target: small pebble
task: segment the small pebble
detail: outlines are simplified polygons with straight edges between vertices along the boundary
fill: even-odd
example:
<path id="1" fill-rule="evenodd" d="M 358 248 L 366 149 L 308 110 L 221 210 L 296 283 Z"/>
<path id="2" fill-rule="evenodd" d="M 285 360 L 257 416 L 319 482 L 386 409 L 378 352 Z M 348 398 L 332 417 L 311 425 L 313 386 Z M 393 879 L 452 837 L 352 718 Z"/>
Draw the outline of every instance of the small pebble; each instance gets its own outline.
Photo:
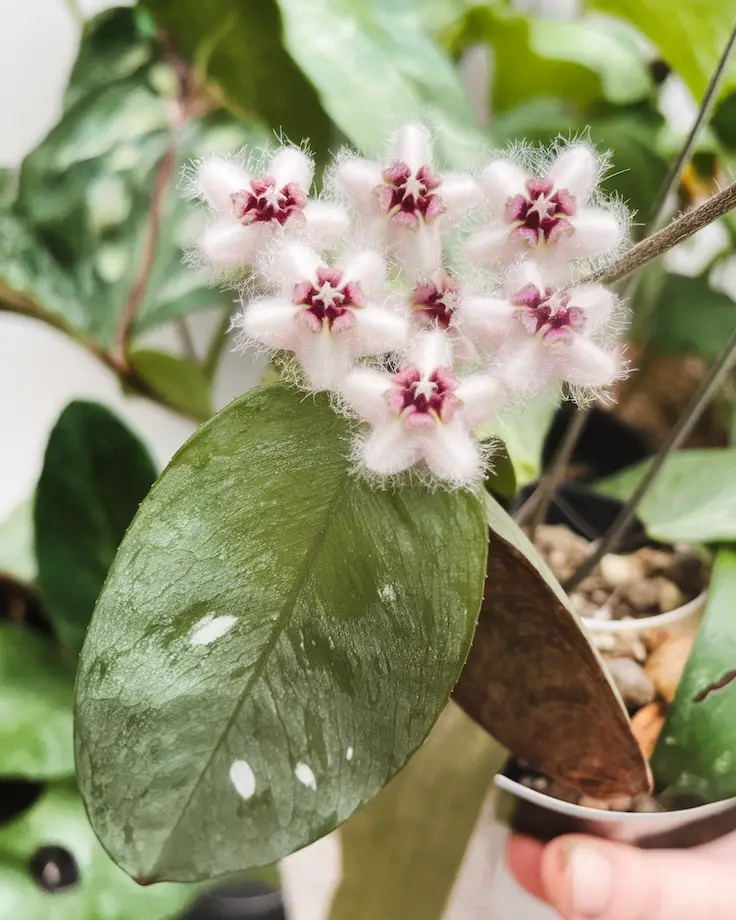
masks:
<path id="1" fill-rule="evenodd" d="M 625 703 L 631 708 L 646 706 L 655 699 L 656 691 L 654 683 L 642 667 L 635 660 L 625 657 L 606 659 L 606 666 Z"/>
<path id="2" fill-rule="evenodd" d="M 686 598 L 680 589 L 672 582 L 664 578 L 659 580 L 658 599 L 659 607 L 662 612 L 667 612 L 678 608 L 686 603 Z"/>
<path id="3" fill-rule="evenodd" d="M 650 761 L 665 720 L 664 709 L 660 703 L 653 702 L 639 710 L 632 718 L 632 730 L 646 759 Z"/>
<path id="4" fill-rule="evenodd" d="M 642 580 L 644 576 L 644 567 L 636 555 L 623 555 L 607 554 L 600 560 L 600 570 L 606 584 L 612 588 L 628 586 L 633 582 Z"/>
<path id="5" fill-rule="evenodd" d="M 599 799 L 588 796 L 582 796 L 577 804 L 586 807 L 609 811 L 630 811 L 633 801 L 630 796 L 620 795 L 605 799 Z"/>

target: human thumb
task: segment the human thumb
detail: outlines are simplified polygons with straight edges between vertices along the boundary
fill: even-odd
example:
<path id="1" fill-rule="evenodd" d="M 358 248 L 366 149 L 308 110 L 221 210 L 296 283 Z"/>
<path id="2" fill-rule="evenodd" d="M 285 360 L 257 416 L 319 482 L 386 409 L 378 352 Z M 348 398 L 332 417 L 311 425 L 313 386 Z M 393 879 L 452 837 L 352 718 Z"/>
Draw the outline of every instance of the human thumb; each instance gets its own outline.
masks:
<path id="1" fill-rule="evenodd" d="M 736 916 L 736 866 L 695 851 L 648 851 L 586 837 L 563 837 L 546 846 L 542 860 L 541 873 L 547 899 L 567 920 L 734 920 Z"/>

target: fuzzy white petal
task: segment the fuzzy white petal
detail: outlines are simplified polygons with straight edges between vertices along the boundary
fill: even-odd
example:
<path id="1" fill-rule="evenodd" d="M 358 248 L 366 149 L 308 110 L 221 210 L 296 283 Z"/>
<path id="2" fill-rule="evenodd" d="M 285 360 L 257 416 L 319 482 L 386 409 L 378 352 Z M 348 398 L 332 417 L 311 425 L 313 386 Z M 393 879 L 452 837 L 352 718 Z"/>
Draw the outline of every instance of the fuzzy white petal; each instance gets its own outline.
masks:
<path id="1" fill-rule="evenodd" d="M 418 279 L 430 276 L 440 268 L 442 260 L 442 247 L 438 224 L 428 226 L 422 224 L 415 230 L 410 230 L 406 228 L 399 228 L 395 231 L 390 230 L 389 235 L 394 239 L 394 249 L 397 259 L 404 269 L 413 277 Z"/>
<path id="2" fill-rule="evenodd" d="M 392 419 L 385 424 L 380 425 L 371 432 L 362 444 L 361 457 L 366 469 L 380 475 L 391 475 L 402 471 L 414 465 L 422 457 L 422 448 L 420 440 L 414 436 L 412 432 L 407 432 L 400 419 Z"/>
<path id="3" fill-rule="evenodd" d="M 421 373 L 427 375 L 439 367 L 452 366 L 452 348 L 450 340 L 444 332 L 438 331 L 432 331 L 418 334 L 411 344 L 408 354 L 409 362 L 417 367 Z"/>
<path id="4" fill-rule="evenodd" d="M 240 268 L 252 265 L 258 254 L 260 247 L 270 238 L 271 232 L 265 225 L 258 227 L 253 225 L 244 226 L 233 220 L 224 219 L 215 222 L 207 227 L 200 242 L 200 247 L 203 254 L 214 266 L 222 268 Z"/>
<path id="5" fill-rule="evenodd" d="M 510 338 L 503 352 L 499 363 L 502 379 L 511 391 L 520 396 L 529 397 L 543 388 L 554 373 L 553 364 L 548 349 L 538 337 L 531 337 L 523 332 Z"/>
<path id="6" fill-rule="evenodd" d="M 347 405 L 361 418 L 376 426 L 390 419 L 390 412 L 385 396 L 392 383 L 391 375 L 372 368 L 356 367 L 341 381 L 340 392 Z"/>
<path id="7" fill-rule="evenodd" d="M 482 197 L 480 189 L 475 179 L 469 175 L 449 173 L 443 175 L 441 185 L 437 191 L 448 209 L 443 213 L 441 220 L 445 226 L 454 223 L 466 212 L 471 208 L 476 207 L 482 203 Z"/>
<path id="8" fill-rule="evenodd" d="M 298 308 L 280 298 L 264 298 L 252 302 L 246 307 L 239 322 L 240 327 L 247 336 L 272 348 L 292 350 L 299 332 L 295 317 Z"/>
<path id="9" fill-rule="evenodd" d="M 330 390 L 338 388 L 341 382 L 350 371 L 354 364 L 349 343 L 338 334 L 332 333 L 326 325 L 320 332 L 314 332 L 305 328 L 298 337 L 294 347 L 294 351 L 302 366 L 303 371 L 310 385 L 318 390 Z"/>
<path id="10" fill-rule="evenodd" d="M 597 387 L 609 385 L 615 380 L 618 372 L 618 366 L 615 355 L 605 351 L 584 336 L 578 334 L 570 344 L 561 343 L 553 348 L 555 374 L 561 379 L 575 385 L 587 387 Z"/>
<path id="11" fill-rule="evenodd" d="M 546 288 L 545 278 L 538 263 L 530 258 L 523 260 L 512 266 L 508 273 L 506 285 L 506 289 L 512 296 L 530 283 L 542 291 Z"/>
<path id="12" fill-rule="evenodd" d="M 516 195 L 525 193 L 526 189 L 527 174 L 520 166 L 507 159 L 499 159 L 492 162 L 485 167 L 480 176 L 479 183 L 494 213 L 498 215 L 502 213 L 508 200 Z"/>
<path id="13" fill-rule="evenodd" d="M 329 247 L 335 244 L 350 230 L 350 217 L 343 207 L 329 202 L 314 200 L 307 203 L 304 210 L 307 225 L 306 234 L 309 241 L 318 249 Z"/>
<path id="14" fill-rule="evenodd" d="M 274 256 L 271 266 L 263 269 L 264 276 L 269 277 L 275 282 L 281 282 L 285 288 L 290 288 L 295 284 L 302 281 L 316 281 L 316 270 L 323 262 L 315 251 L 306 245 L 295 242 L 289 242 L 278 249 Z"/>
<path id="15" fill-rule="evenodd" d="M 393 141 L 391 158 L 405 162 L 414 173 L 422 166 L 430 164 L 431 154 L 431 135 L 427 128 L 419 123 L 409 123 L 401 128 L 397 133 Z"/>
<path id="16" fill-rule="evenodd" d="M 611 317 L 616 301 L 615 295 L 601 284 L 585 284 L 572 287 L 569 291 L 571 305 L 585 310 L 587 322 L 586 329 L 595 329 L 605 323 Z"/>
<path id="17" fill-rule="evenodd" d="M 456 391 L 456 396 L 461 400 L 462 404 L 459 414 L 464 424 L 471 429 L 492 416 L 501 408 L 503 400 L 502 388 L 498 380 L 488 374 L 475 374 L 464 378 Z"/>
<path id="18" fill-rule="evenodd" d="M 374 191 L 383 182 L 382 169 L 379 163 L 356 157 L 349 157 L 342 162 L 337 170 L 337 178 L 344 191 L 355 203 L 357 208 L 363 213 L 377 213 L 379 209 Z"/>
<path id="19" fill-rule="evenodd" d="M 354 311 L 355 326 L 346 332 L 353 344 L 353 350 L 356 357 L 360 357 L 379 354 L 400 349 L 407 341 L 409 325 L 408 319 L 390 311 L 368 306 L 362 309 Z"/>
<path id="20" fill-rule="evenodd" d="M 565 189 L 576 198 L 578 206 L 584 205 L 589 199 L 594 187 L 598 172 L 598 163 L 591 149 L 586 146 L 578 144 L 568 148 L 559 155 L 549 171 L 549 177 L 554 183 L 556 189 Z"/>
<path id="21" fill-rule="evenodd" d="M 465 247 L 465 252 L 469 260 L 475 264 L 484 267 L 507 265 L 514 261 L 520 251 L 520 247 L 510 239 L 510 227 L 504 223 L 497 223 L 473 233 L 468 237 Z"/>
<path id="22" fill-rule="evenodd" d="M 362 250 L 346 260 L 343 266 L 344 277 L 348 280 L 358 281 L 364 293 L 368 295 L 374 291 L 386 280 L 386 262 L 378 252 L 371 250 Z"/>
<path id="23" fill-rule="evenodd" d="M 220 157 L 212 157 L 203 161 L 198 170 L 196 177 L 196 186 L 199 194 L 221 215 L 232 215 L 233 211 L 232 194 L 249 186 L 250 178 L 244 169 L 231 160 Z"/>
<path id="24" fill-rule="evenodd" d="M 453 485 L 460 486 L 468 484 L 478 478 L 482 467 L 478 445 L 468 432 L 459 418 L 455 417 L 448 424 L 440 424 L 423 440 L 423 452 L 427 465 L 436 476 Z"/>
<path id="25" fill-rule="evenodd" d="M 461 331 L 478 342 L 485 350 L 494 351 L 504 343 L 508 337 L 518 326 L 515 306 L 505 299 L 474 296 L 465 296 L 459 309 Z"/>
<path id="26" fill-rule="evenodd" d="M 570 219 L 575 232 L 559 240 L 556 249 L 558 257 L 567 259 L 582 258 L 608 253 L 617 248 L 623 238 L 624 228 L 613 213 L 601 209 L 583 208 Z"/>
<path id="27" fill-rule="evenodd" d="M 296 183 L 305 193 L 309 192 L 314 172 L 314 162 L 301 150 L 294 147 L 284 147 L 273 156 L 270 166 L 270 172 L 275 180 L 278 188 L 282 187 L 290 183 Z"/>

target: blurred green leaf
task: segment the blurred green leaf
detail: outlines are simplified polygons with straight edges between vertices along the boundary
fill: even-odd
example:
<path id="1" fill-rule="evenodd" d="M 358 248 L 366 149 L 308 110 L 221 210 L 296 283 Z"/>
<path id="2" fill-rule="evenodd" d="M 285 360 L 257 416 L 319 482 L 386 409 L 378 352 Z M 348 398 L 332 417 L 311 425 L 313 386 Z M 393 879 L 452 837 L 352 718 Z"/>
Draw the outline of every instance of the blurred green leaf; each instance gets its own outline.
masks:
<path id="1" fill-rule="evenodd" d="M 637 514 L 651 538 L 665 542 L 707 543 L 736 539 L 736 448 L 676 451 L 669 459 L 640 505 Z M 596 487 L 603 493 L 625 501 L 633 494 L 650 461 L 645 461 L 597 483 Z"/>
<path id="2" fill-rule="evenodd" d="M 725 546 L 718 550 L 711 578 L 704 618 L 699 628 L 693 650 L 687 664 L 652 759 L 652 766 L 656 780 L 666 787 L 666 795 L 673 798 L 686 797 L 690 804 L 706 803 L 736 796 L 736 727 L 733 716 L 736 703 L 736 672 L 732 650 L 736 644 L 736 618 L 733 613 L 736 594 L 736 546 Z"/>
<path id="3" fill-rule="evenodd" d="M 477 495 L 409 485 L 396 491 L 374 489 L 353 473 L 347 446 L 350 429 L 324 396 L 313 397 L 277 384 L 240 397 L 203 426 L 176 455 L 140 509 L 121 546 L 97 606 L 82 654 L 77 685 L 77 766 L 92 824 L 109 852 L 130 874 L 150 880 L 204 878 L 272 861 L 329 832 L 384 787 L 424 739 L 447 702 L 468 651 L 481 598 L 487 541 L 482 505 Z"/>
<path id="4" fill-rule="evenodd" d="M 10 623 L 0 623 L 0 775 L 41 780 L 73 776 L 74 770 L 72 711 L 74 672 L 73 665 L 63 660 L 59 649 L 46 638 L 28 629 Z"/>
<path id="5" fill-rule="evenodd" d="M 491 81 L 493 113 L 499 113 L 525 101 L 552 94 L 579 108 L 585 108 L 602 97 L 615 104 L 627 104 L 641 100 L 652 92 L 653 83 L 641 50 L 624 29 L 594 17 L 565 21 L 524 14 L 497 3 L 471 8 L 460 32 L 453 40 L 456 49 L 483 41 L 492 48 L 494 61 Z"/>
<path id="6" fill-rule="evenodd" d="M 504 442 L 493 438 L 491 445 L 491 461 L 486 474 L 485 483 L 486 488 L 493 494 L 510 500 L 516 495 L 518 487 L 515 467 Z"/>
<path id="7" fill-rule="evenodd" d="M 27 811 L 0 828 L 0 916 L 9 920 L 106 920 L 171 920 L 179 916 L 201 890 L 193 886 L 165 884 L 142 888 L 115 866 L 96 839 L 87 819 L 80 796 L 71 785 L 54 785 Z M 61 847 L 75 859 L 80 881 L 70 889 L 52 895 L 41 889 L 33 878 L 28 866 L 30 859 L 40 847 L 49 845 Z"/>
<path id="8" fill-rule="evenodd" d="M 720 102 L 711 120 L 711 127 L 722 144 L 731 151 L 736 150 L 736 92 L 733 92 Z"/>
<path id="9" fill-rule="evenodd" d="M 176 43 L 182 54 L 221 87 L 229 104 L 242 119 L 257 118 L 278 134 L 282 132 L 296 144 L 308 138 L 321 160 L 336 140 L 334 131 L 315 90 L 284 47 L 281 16 L 276 0 L 165 0 L 144 0 L 144 4 Z"/>
<path id="10" fill-rule="evenodd" d="M 183 249 L 192 244 L 204 216 L 185 199 L 178 187 L 182 165 L 210 150 L 232 151 L 245 143 L 263 143 L 263 134 L 239 124 L 223 112 L 208 111 L 209 101 L 191 85 L 184 85 L 174 63 L 167 59 L 154 38 L 140 28 L 140 14 L 130 9 L 113 9 L 92 20 L 85 29 L 78 61 L 73 69 L 60 122 L 22 164 L 18 194 L 10 211 L 0 215 L 0 303 L 49 320 L 97 348 L 119 349 L 121 329 L 129 317 L 135 320 L 134 331 L 141 331 L 202 308 L 229 303 L 226 295 L 211 288 L 203 275 L 182 264 Z"/>
<path id="11" fill-rule="evenodd" d="M 443 714 L 423 745 L 397 777 L 341 828 L 342 876 L 329 913 L 329 920 L 441 920 L 454 886 L 470 839 L 494 777 L 508 753 L 452 703 Z"/>
<path id="12" fill-rule="evenodd" d="M 132 351 L 130 355 L 131 366 L 153 389 L 164 398 L 167 404 L 193 417 L 205 420 L 213 413 L 212 402 L 212 384 L 198 363 L 190 359 L 178 357 L 152 349 L 138 349 Z"/>
<path id="13" fill-rule="evenodd" d="M 722 353 L 724 345 L 736 326 L 736 303 L 726 294 L 711 287 L 707 275 L 693 278 L 674 274 L 663 274 L 656 288 L 649 290 L 650 300 L 643 304 L 639 298 L 634 309 L 646 312 L 645 320 L 637 322 L 635 338 L 654 352 L 671 356 L 697 355 L 710 362 L 715 360 Z"/>
<path id="14" fill-rule="evenodd" d="M 522 413 L 500 417 L 479 427 L 477 434 L 482 439 L 497 437 L 504 443 L 506 451 L 511 461 L 515 475 L 517 489 L 538 478 L 541 471 L 542 451 L 545 439 L 559 402 L 559 395 L 555 392 L 539 395 L 527 405 Z"/>
<path id="15" fill-rule="evenodd" d="M 349 139 L 368 156 L 383 154 L 386 135 L 404 122 L 421 118 L 436 131 L 438 151 L 442 160 L 456 166 L 476 163 L 486 139 L 477 128 L 468 97 L 455 66 L 423 26 L 423 0 L 279 0 L 284 24 L 284 41 L 292 56 L 316 87 L 326 111 Z"/>
<path id="16" fill-rule="evenodd" d="M 586 8 L 610 14 L 632 23 L 657 47 L 663 58 L 685 81 L 696 98 L 700 99 L 715 68 L 734 25 L 734 8 L 732 0 L 677 0 L 676 6 L 669 0 L 585 0 Z M 736 81 L 736 70 L 732 65 L 725 87 L 733 86 Z"/>
<path id="17" fill-rule="evenodd" d="M 35 540 L 38 563 L 38 584 L 49 616 L 61 641 L 76 651 L 80 648 L 97 598 L 123 535 L 156 476 L 154 465 L 146 449 L 131 431 L 103 406 L 77 400 L 66 407 L 50 434 L 35 500 Z"/>
<path id="18" fill-rule="evenodd" d="M 30 584 L 34 582 L 37 569 L 34 548 L 33 523 L 33 500 L 29 499 L 15 507 L 5 520 L 0 523 L 0 575 L 6 576 L 23 583 Z"/>

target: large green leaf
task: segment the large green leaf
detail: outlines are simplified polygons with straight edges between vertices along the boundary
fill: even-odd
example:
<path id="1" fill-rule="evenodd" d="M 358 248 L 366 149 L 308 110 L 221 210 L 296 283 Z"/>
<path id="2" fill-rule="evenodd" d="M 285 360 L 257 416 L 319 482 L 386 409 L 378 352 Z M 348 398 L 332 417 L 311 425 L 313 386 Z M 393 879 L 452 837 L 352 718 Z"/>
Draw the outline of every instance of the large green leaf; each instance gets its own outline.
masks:
<path id="1" fill-rule="evenodd" d="M 239 398 L 208 423 L 181 449 L 141 507 L 121 547 L 97 606 L 80 663 L 76 727 L 79 778 L 93 825 L 112 857 L 131 874 L 152 880 L 202 878 L 273 861 L 328 832 L 379 791 L 424 739 L 449 697 L 468 651 L 481 597 L 487 543 L 481 502 L 476 494 L 434 491 L 413 484 L 395 492 L 374 489 L 353 474 L 348 456 L 348 427 L 322 396 L 312 399 L 276 384 Z"/>
<path id="2" fill-rule="evenodd" d="M 8 824 L 0 826 L 0 916 L 5 920 L 102 920 L 168 920 L 179 916 L 199 892 L 191 886 L 165 884 L 144 888 L 137 885 L 110 860 L 96 839 L 87 819 L 79 793 L 70 785 L 55 785 L 48 789 L 33 807 Z M 61 847 L 74 857 L 80 879 L 75 886 L 52 895 L 38 886 L 31 874 L 29 862 L 39 848 L 46 846 Z"/>
<path id="3" fill-rule="evenodd" d="M 185 95 L 174 64 L 165 59 L 156 38 L 141 22 L 141 11 L 114 9 L 100 15 L 85 30 L 78 62 L 73 69 L 60 122 L 22 164 L 18 196 L 0 220 L 0 304 L 41 316 L 102 349 L 120 351 L 123 329 L 133 320 L 135 333 L 207 306 L 227 306 L 226 295 L 211 288 L 205 276 L 182 264 L 183 250 L 192 243 L 202 215 L 187 202 L 178 187 L 182 165 L 210 150 L 231 151 L 246 143 L 263 144 L 263 135 L 238 123 L 228 116 L 213 109 L 204 96 Z"/>
<path id="4" fill-rule="evenodd" d="M 4 521 L 0 522 L 0 575 L 28 584 L 32 583 L 36 576 L 36 566 L 33 531 L 33 501 L 27 500 L 14 508 Z"/>
<path id="5" fill-rule="evenodd" d="M 494 776 L 506 758 L 506 751 L 451 704 L 409 764 L 375 799 L 351 818 L 340 831 L 342 862 L 341 882 L 328 915 L 331 920 L 440 920 L 457 878 L 466 850 Z"/>
<path id="6" fill-rule="evenodd" d="M 636 309 L 644 312 L 645 316 L 642 322 L 637 324 L 636 339 L 656 353 L 674 356 L 697 355 L 712 363 L 722 353 L 724 345 L 736 326 L 736 303 L 725 293 L 715 290 L 709 285 L 707 276 L 695 277 L 667 274 L 658 279 L 658 284 L 650 289 L 646 302 L 637 302 Z"/>
<path id="7" fill-rule="evenodd" d="M 639 506 L 637 514 L 651 537 L 666 542 L 687 542 L 704 543 L 736 539 L 736 449 L 704 449 L 679 451 L 672 455 Z M 600 482 L 596 486 L 604 493 L 625 501 L 632 495 L 650 461 L 645 461 Z"/>
<path id="8" fill-rule="evenodd" d="M 734 9 L 732 0 L 678 0 L 675 8 L 671 0 L 586 0 L 585 7 L 614 15 L 635 25 L 658 49 L 662 56 L 683 78 L 698 100 L 702 96 L 734 25 Z M 736 80 L 736 71 L 732 66 L 725 86 L 732 86 Z"/>
<path id="9" fill-rule="evenodd" d="M 675 798 L 682 796 L 693 802 L 710 802 L 736 796 L 736 725 L 733 720 L 736 701 L 736 671 L 733 652 L 736 642 L 736 619 L 734 615 L 734 598 L 736 594 L 736 546 L 726 546 L 718 551 L 711 579 L 704 619 L 699 629 L 695 645 L 680 682 L 652 760 L 655 778 L 667 787 L 667 794 Z"/>
<path id="10" fill-rule="evenodd" d="M 64 644 L 75 650 L 80 648 L 97 598 L 124 533 L 156 477 L 155 467 L 146 449 L 131 431 L 103 406 L 89 402 L 75 401 L 63 411 L 49 437 L 35 500 L 35 540 L 38 563 L 38 583 L 46 609 L 57 634 Z"/>
<path id="11" fill-rule="evenodd" d="M 229 104 L 241 117 L 256 116 L 267 124 L 279 135 L 283 131 L 293 142 L 309 139 L 319 158 L 323 158 L 334 139 L 334 130 L 314 88 L 291 58 L 283 46 L 281 17 L 277 0 L 208 0 L 207 4 L 195 0 L 144 0 L 144 4 L 173 39 L 183 54 L 207 76 L 216 81 L 223 90 Z"/>
<path id="12" fill-rule="evenodd" d="M 626 104 L 638 101 L 651 93 L 653 84 L 641 50 L 623 26 L 591 17 L 568 21 L 550 19 L 514 10 L 500 3 L 491 3 L 471 8 L 452 40 L 455 51 L 482 41 L 492 48 L 494 64 L 491 82 L 493 112 L 501 111 L 540 96 L 553 94 L 578 107 L 586 107 L 603 97 L 616 104 Z"/>
<path id="13" fill-rule="evenodd" d="M 0 623 L 0 775 L 38 779 L 58 778 L 74 775 L 72 712 L 74 667 L 63 660 L 58 648 L 47 639 L 27 629 L 7 623 Z"/>
<path id="14" fill-rule="evenodd" d="M 650 778 L 644 757 L 635 739 L 623 703 L 607 675 L 600 658 L 571 609 L 565 593 L 524 533 L 490 496 L 485 497 L 490 533 L 487 585 L 472 649 L 453 696 L 466 712 L 516 755 L 543 773 L 598 799 L 602 797 L 648 791 Z"/>

